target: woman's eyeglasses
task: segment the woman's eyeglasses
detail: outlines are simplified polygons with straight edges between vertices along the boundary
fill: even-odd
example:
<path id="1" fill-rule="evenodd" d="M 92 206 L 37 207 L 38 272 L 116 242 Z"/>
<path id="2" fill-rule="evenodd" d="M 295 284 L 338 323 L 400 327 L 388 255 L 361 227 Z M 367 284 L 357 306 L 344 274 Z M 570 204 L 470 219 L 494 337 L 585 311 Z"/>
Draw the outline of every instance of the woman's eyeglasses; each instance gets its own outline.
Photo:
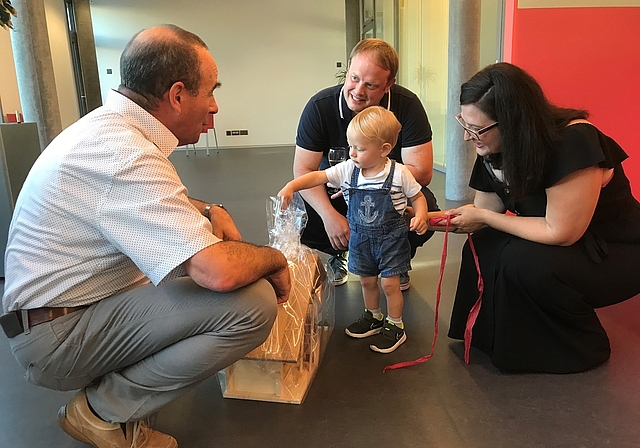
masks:
<path id="1" fill-rule="evenodd" d="M 474 130 L 468 127 L 462 118 L 460 112 L 455 118 L 460 125 L 470 136 L 474 140 L 480 140 L 480 136 L 485 133 L 497 126 L 498 126 L 498 121 L 492 124 L 478 130 Z"/>

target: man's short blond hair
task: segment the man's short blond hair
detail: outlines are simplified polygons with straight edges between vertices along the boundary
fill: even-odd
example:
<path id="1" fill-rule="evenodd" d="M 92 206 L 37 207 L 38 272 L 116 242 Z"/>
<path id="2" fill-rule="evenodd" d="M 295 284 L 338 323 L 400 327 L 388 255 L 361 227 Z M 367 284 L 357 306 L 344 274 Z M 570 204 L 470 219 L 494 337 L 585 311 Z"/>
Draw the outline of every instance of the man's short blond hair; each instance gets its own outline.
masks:
<path id="1" fill-rule="evenodd" d="M 370 52 L 374 54 L 377 64 L 384 69 L 390 72 L 388 79 L 389 81 L 395 78 L 397 74 L 399 65 L 399 59 L 396 50 L 387 42 L 377 38 L 368 38 L 362 40 L 353 48 L 349 57 L 349 64 L 356 55 L 361 53 Z"/>
<path id="2" fill-rule="evenodd" d="M 347 136 L 360 135 L 370 140 L 377 141 L 381 144 L 389 143 L 393 149 L 396 145 L 401 127 L 400 123 L 392 112 L 380 106 L 371 106 L 356 114 L 351 121 L 347 129 Z"/>

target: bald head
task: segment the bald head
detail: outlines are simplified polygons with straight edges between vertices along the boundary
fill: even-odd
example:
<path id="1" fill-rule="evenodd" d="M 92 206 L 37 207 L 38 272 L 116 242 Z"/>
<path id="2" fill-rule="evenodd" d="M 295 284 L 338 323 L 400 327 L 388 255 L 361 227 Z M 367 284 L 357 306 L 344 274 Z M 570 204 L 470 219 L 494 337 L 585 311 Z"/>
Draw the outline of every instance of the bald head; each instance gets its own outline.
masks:
<path id="1" fill-rule="evenodd" d="M 163 25 L 139 31 L 127 44 L 120 58 L 121 87 L 136 93 L 136 102 L 146 110 L 155 110 L 163 97 L 173 84 L 180 81 L 191 94 L 196 95 L 200 87 L 201 79 L 200 59 L 198 50 L 207 48 L 206 44 L 196 35 L 174 25 Z"/>

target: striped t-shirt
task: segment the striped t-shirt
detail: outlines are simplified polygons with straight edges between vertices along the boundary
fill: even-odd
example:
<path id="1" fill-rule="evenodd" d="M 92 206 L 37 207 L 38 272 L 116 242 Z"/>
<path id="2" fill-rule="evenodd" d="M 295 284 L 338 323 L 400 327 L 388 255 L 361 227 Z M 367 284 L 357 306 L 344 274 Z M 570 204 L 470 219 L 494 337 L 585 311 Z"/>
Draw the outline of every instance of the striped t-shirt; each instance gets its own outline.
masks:
<path id="1" fill-rule="evenodd" d="M 404 214 L 407 204 L 407 198 L 411 198 L 421 191 L 421 186 L 415 179 L 409 170 L 402 164 L 396 162 L 393 180 L 390 194 L 395 208 L 400 215 Z M 327 176 L 330 183 L 341 188 L 345 201 L 349 204 L 349 195 L 348 190 L 351 186 L 351 178 L 355 165 L 352 160 L 347 160 L 325 170 Z M 358 188 L 363 189 L 381 189 L 390 171 L 391 164 L 391 160 L 388 159 L 382 171 L 373 177 L 364 177 L 360 171 L 358 182 Z"/>

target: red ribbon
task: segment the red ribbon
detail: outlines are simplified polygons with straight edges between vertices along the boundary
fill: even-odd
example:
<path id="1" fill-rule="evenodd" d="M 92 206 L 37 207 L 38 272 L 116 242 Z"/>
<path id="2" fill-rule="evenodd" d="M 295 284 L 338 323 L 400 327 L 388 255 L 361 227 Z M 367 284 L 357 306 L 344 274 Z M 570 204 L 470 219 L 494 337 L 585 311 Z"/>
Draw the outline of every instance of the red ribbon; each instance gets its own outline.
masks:
<path id="1" fill-rule="evenodd" d="M 484 283 L 479 265 L 479 261 L 471 235 L 472 234 L 468 234 L 468 241 L 473 257 L 478 276 L 477 287 L 479 294 L 478 298 L 470 310 L 465 327 L 464 338 L 464 360 L 466 364 L 470 364 L 470 352 L 472 337 L 472 331 L 481 307 L 484 288 Z"/>
<path id="2" fill-rule="evenodd" d="M 436 225 L 442 221 L 446 221 L 446 226 L 440 265 L 439 278 L 437 287 L 435 311 L 434 334 L 430 352 L 429 354 L 415 360 L 402 362 L 387 366 L 383 369 L 382 374 L 389 370 L 395 370 L 425 362 L 433 356 L 438 334 L 439 308 L 441 297 L 441 289 L 446 260 L 448 244 L 448 237 L 450 230 L 450 226 L 451 214 L 429 219 L 429 225 Z M 467 235 L 469 244 L 474 260 L 478 277 L 477 285 L 479 293 L 479 297 L 471 309 L 466 322 L 464 336 L 464 360 L 467 365 L 470 361 L 470 351 L 472 336 L 472 330 L 480 310 L 484 288 L 484 284 L 479 265 L 479 260 L 472 240 L 471 233 Z"/>

